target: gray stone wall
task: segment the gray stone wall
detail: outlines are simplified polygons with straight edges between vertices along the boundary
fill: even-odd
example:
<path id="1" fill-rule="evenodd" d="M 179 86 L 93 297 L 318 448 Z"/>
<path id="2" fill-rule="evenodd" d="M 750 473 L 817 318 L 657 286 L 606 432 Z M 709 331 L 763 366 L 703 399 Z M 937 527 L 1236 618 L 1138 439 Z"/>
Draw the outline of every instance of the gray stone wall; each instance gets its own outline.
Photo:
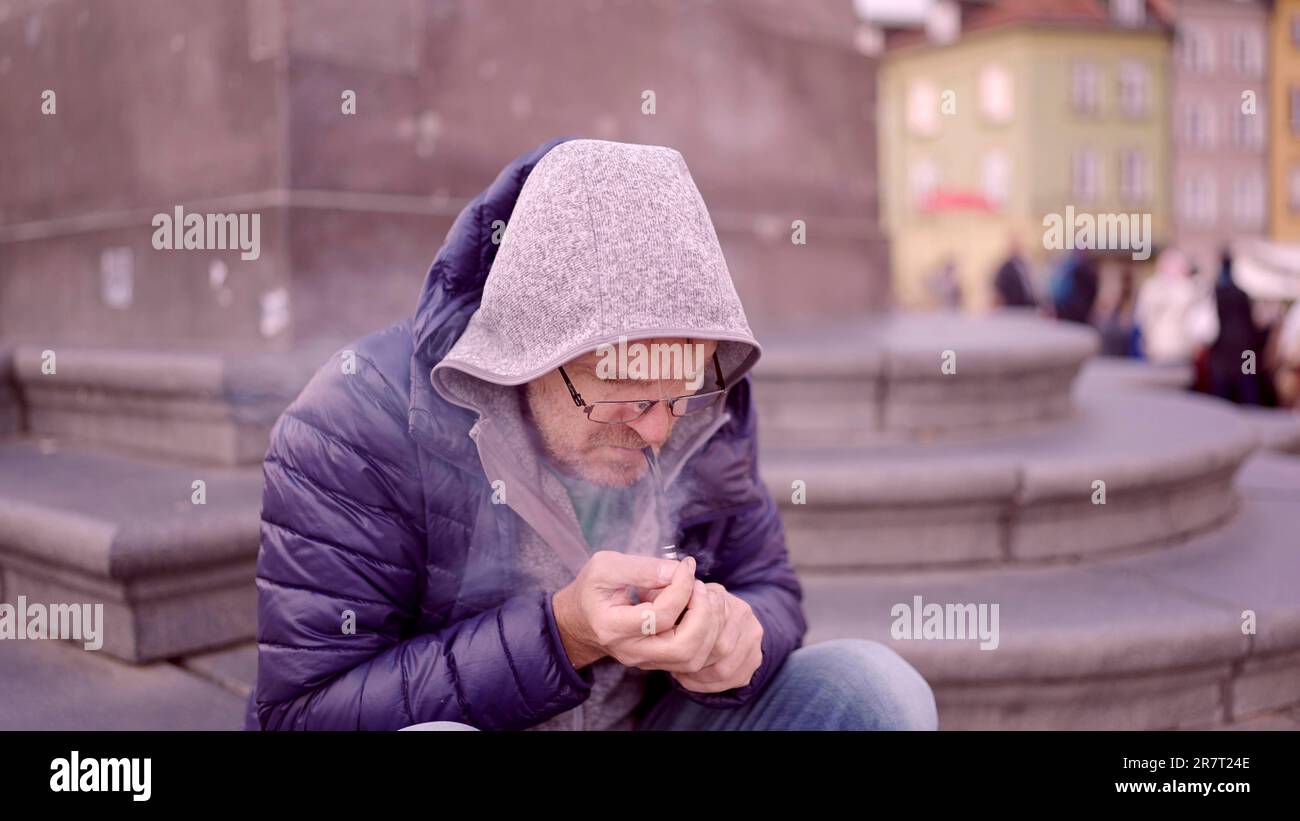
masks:
<path id="1" fill-rule="evenodd" d="M 362 4 L 332 0 L 256 0 L 216 3 L 195 0 L 8 2 L 0 13 L 0 85 L 8 102 L 0 112 L 0 139 L 8 155 L 0 168 L 0 343 L 281 351 L 318 336 L 341 341 L 410 314 L 428 263 L 460 207 L 517 154 L 562 134 L 671 145 L 683 151 L 712 212 L 735 278 L 756 328 L 831 316 L 860 316 L 888 302 L 884 247 L 875 215 L 874 63 L 850 45 L 855 22 L 849 0 L 792 3 L 528 2 L 521 0 L 390 0 Z M 158 251 L 151 246 L 151 218 L 180 205 L 191 211 L 261 213 L 261 256 L 245 261 L 234 251 Z M 791 222 L 807 222 L 808 245 L 791 245 Z M 42 92 L 56 92 L 56 113 L 42 114 Z M 343 91 L 356 92 L 356 114 L 342 113 Z M 642 114 L 645 90 L 655 93 L 655 114 Z"/>

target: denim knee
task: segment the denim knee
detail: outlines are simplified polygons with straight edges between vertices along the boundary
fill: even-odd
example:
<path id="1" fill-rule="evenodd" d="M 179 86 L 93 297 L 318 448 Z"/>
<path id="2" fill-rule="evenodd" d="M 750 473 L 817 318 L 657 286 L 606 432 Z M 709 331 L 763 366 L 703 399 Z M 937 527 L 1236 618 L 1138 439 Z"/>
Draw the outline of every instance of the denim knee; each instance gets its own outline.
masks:
<path id="1" fill-rule="evenodd" d="M 919 672 L 893 650 L 878 642 L 860 639 L 838 639 L 802 647 L 786 662 L 793 668 L 788 672 L 804 683 L 810 692 L 818 693 L 835 714 L 835 729 L 937 730 L 937 711 L 932 690 Z"/>

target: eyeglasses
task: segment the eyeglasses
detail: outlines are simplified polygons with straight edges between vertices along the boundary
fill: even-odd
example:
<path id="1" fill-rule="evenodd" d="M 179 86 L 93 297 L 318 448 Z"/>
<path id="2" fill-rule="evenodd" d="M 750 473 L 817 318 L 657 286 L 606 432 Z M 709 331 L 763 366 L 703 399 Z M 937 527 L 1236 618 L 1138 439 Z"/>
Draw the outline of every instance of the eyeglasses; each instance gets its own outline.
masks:
<path id="1" fill-rule="evenodd" d="M 585 402 L 561 366 L 559 371 L 576 405 L 582 408 L 590 421 L 605 424 L 626 424 L 640 419 L 661 401 L 667 403 L 672 416 L 682 417 L 698 413 L 713 407 L 726 393 L 726 386 L 716 352 L 712 356 L 716 376 L 717 390 L 658 400 L 615 400 L 590 403 Z"/>

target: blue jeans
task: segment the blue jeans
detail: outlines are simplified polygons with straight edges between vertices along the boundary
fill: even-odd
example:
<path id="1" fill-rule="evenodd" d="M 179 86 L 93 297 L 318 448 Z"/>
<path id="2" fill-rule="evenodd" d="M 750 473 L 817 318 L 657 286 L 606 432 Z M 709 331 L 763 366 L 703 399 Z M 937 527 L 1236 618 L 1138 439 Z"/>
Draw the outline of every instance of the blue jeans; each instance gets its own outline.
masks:
<path id="1" fill-rule="evenodd" d="M 860 639 L 840 639 L 797 648 L 756 699 L 741 707 L 713 708 L 700 705 L 674 689 L 662 698 L 636 727 L 640 730 L 937 730 L 937 712 L 932 690 L 916 670 L 891 649 L 879 643 Z"/>
<path id="2" fill-rule="evenodd" d="M 744 707 L 716 708 L 701 706 L 674 689 L 662 697 L 636 727 L 641 730 L 937 730 L 936 704 L 931 689 L 919 673 L 893 650 L 876 642 L 857 639 L 838 639 L 796 649 L 762 692 Z M 417 724 L 404 730 L 474 730 L 472 726 L 448 721 Z"/>

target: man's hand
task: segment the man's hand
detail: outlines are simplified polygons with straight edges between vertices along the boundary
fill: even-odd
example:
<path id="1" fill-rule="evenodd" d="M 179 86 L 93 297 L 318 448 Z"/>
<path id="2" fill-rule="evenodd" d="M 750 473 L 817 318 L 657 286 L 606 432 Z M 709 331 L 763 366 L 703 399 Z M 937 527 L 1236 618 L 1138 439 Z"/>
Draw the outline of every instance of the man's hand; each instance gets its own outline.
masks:
<path id="1" fill-rule="evenodd" d="M 748 684 L 762 661 L 762 627 L 749 604 L 716 583 L 706 584 L 694 578 L 695 560 L 690 557 L 682 562 L 603 551 L 594 554 L 576 579 L 554 595 L 553 606 L 564 646 L 576 670 L 609 655 L 626 666 L 669 671 L 685 689 L 700 692 L 719 692 Z M 637 589 L 639 604 L 633 604 L 631 589 Z"/>
<path id="2" fill-rule="evenodd" d="M 574 581 L 553 595 L 553 608 L 564 647 L 575 669 L 580 669 L 608 655 L 626 666 L 641 666 L 654 663 L 655 655 L 645 652 L 644 645 L 667 626 L 672 626 L 687 607 L 696 586 L 703 587 L 694 577 L 695 563 L 693 557 L 682 561 L 624 554 L 611 551 L 598 551 L 590 558 Z M 655 589 L 654 600 L 633 604 L 630 593 L 633 588 Z M 692 627 L 698 632 L 701 628 L 692 619 Z"/>
<path id="3" fill-rule="evenodd" d="M 687 690 L 705 693 L 715 693 L 747 685 L 762 662 L 762 644 L 763 628 L 747 601 L 729 592 L 721 584 L 711 583 L 704 586 L 710 595 L 722 605 L 722 626 L 705 663 L 694 671 L 687 669 L 673 672 L 674 678 Z"/>

